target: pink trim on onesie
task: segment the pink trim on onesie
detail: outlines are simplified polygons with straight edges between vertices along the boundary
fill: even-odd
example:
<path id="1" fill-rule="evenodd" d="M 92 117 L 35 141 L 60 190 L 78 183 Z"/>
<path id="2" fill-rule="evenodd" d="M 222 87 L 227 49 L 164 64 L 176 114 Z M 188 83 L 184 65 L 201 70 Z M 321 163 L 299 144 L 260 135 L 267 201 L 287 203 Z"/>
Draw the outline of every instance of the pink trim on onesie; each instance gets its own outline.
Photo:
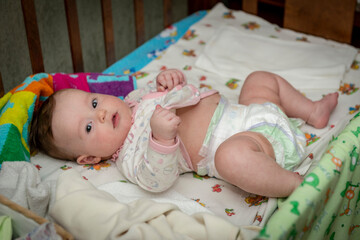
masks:
<path id="1" fill-rule="evenodd" d="M 163 92 L 152 92 L 147 94 L 142 97 L 143 100 L 154 98 L 157 98 L 162 96 L 168 93 L 168 90 L 167 90 Z"/>
<path id="2" fill-rule="evenodd" d="M 175 144 L 170 146 L 165 146 L 155 141 L 157 140 L 153 139 L 152 133 L 150 133 L 149 144 L 150 147 L 156 151 L 162 154 L 168 154 L 172 153 L 176 151 L 178 146 L 179 146 L 181 153 L 184 158 L 190 169 L 194 170 L 190 157 L 183 143 L 179 137 L 177 135 L 175 139 Z"/>
<path id="3" fill-rule="evenodd" d="M 150 133 L 149 142 L 149 146 L 153 149 L 159 153 L 164 154 L 169 154 L 175 152 L 179 145 L 179 138 L 180 137 L 176 136 L 174 144 L 170 146 L 166 146 L 161 144 L 154 139 L 152 135 L 152 133 Z"/>

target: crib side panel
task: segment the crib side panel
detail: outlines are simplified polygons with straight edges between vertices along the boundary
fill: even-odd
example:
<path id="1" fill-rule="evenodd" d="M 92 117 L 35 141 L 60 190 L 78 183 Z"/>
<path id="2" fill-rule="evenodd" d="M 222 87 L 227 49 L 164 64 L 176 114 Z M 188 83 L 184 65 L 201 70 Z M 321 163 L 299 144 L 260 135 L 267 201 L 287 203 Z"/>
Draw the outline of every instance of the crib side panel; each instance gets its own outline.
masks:
<path id="1" fill-rule="evenodd" d="M 188 15 L 187 1 L 179 0 L 54 0 L 50 1 L 44 0 L 1 0 L 0 13 L 0 68 L 0 87 L 5 93 L 22 82 L 27 76 L 40 72 L 52 73 L 57 72 L 71 73 L 78 72 L 101 72 L 116 61 L 122 58 L 149 39 L 153 37 L 166 27 L 175 21 L 182 19 Z M 138 23 L 140 18 L 142 25 Z"/>
<path id="2" fill-rule="evenodd" d="M 32 70 L 27 40 L 24 20 L 22 12 L 21 1 L 1 0 L 0 15 L 0 69 L 4 90 L 6 92 L 21 82 L 18 78 L 23 78 L 27 75 L 31 74 Z"/>

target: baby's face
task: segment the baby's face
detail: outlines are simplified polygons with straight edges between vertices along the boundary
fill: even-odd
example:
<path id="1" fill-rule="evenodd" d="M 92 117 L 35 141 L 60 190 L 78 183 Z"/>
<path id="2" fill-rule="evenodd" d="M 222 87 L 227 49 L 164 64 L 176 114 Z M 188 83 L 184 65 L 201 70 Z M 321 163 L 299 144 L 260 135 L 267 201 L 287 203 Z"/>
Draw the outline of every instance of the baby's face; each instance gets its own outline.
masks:
<path id="1" fill-rule="evenodd" d="M 128 105 L 118 98 L 113 96 L 86 92 L 74 89 L 69 89 L 54 97 L 56 102 L 53 114 L 52 125 L 53 136 L 56 144 L 60 149 L 72 154 L 77 157 L 81 155 L 85 155 L 104 158 L 112 155 L 123 143 L 130 129 L 132 120 L 132 112 Z"/>

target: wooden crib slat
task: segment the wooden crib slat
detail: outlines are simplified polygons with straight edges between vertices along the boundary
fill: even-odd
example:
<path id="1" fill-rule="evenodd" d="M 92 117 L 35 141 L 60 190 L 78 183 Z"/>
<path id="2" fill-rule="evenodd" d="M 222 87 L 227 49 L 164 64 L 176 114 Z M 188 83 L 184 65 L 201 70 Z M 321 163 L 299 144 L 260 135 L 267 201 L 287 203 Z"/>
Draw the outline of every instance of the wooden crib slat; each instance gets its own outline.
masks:
<path id="1" fill-rule="evenodd" d="M 171 6 L 172 4 L 171 0 L 164 0 L 163 2 L 163 6 L 164 22 L 164 28 L 165 28 L 169 27 L 172 23 L 172 10 Z"/>
<path id="2" fill-rule="evenodd" d="M 354 26 L 356 27 L 360 27 L 360 12 L 356 11 L 355 13 L 354 20 Z"/>
<path id="3" fill-rule="evenodd" d="M 84 70 L 84 66 L 82 54 L 82 51 L 80 35 L 77 10 L 76 1 L 72 0 L 64 0 L 66 13 L 67 23 L 68 28 L 70 45 L 74 72 L 83 72 Z"/>
<path id="4" fill-rule="evenodd" d="M 104 32 L 106 57 L 106 64 L 108 68 L 111 65 L 115 62 L 115 53 L 114 34 L 112 16 L 112 11 L 111 0 L 103 0 L 101 1 L 102 7 L 102 15 Z"/>
<path id="5" fill-rule="evenodd" d="M 191 14 L 200 10 L 203 10 L 210 9 L 216 5 L 221 0 L 189 0 L 187 1 L 188 9 L 188 14 Z"/>
<path id="6" fill-rule="evenodd" d="M 1 73 L 0 71 L 0 99 L 4 94 L 4 90 L 2 78 Z"/>
<path id="7" fill-rule="evenodd" d="M 323 37 L 337 41 L 347 43 L 351 42 L 352 31 L 353 27 L 356 2 L 355 0 L 322 0 L 314 1 L 292 0 L 287 0 L 285 3 L 284 27 L 294 30 Z"/>
<path id="8" fill-rule="evenodd" d="M 256 0 L 243 0 L 242 3 L 242 7 L 243 11 L 247 12 L 248 13 L 257 15 L 258 11 L 258 1 Z"/>
<path id="9" fill-rule="evenodd" d="M 28 45 L 30 58 L 31 61 L 32 71 L 34 73 L 44 72 L 44 65 L 40 40 L 39 32 L 37 23 L 35 7 L 34 0 L 22 0 L 21 2 L 24 19 Z"/>
<path id="10" fill-rule="evenodd" d="M 138 46 L 142 45 L 145 41 L 145 35 L 144 16 L 144 5 L 143 0 L 134 0 L 135 21 L 136 42 L 137 47 Z"/>
<path id="11" fill-rule="evenodd" d="M 28 209 L 23 207 L 12 201 L 0 194 L 0 203 L 17 212 L 41 225 L 42 224 L 48 222 L 48 220 L 41 217 L 37 215 Z M 74 238 L 72 235 L 59 225 L 55 223 L 53 223 L 55 227 L 55 229 L 57 233 L 62 239 L 67 240 L 73 240 Z"/>
<path id="12" fill-rule="evenodd" d="M 258 2 L 264 3 L 270 5 L 278 7 L 284 8 L 285 2 L 285 0 L 258 0 Z"/>

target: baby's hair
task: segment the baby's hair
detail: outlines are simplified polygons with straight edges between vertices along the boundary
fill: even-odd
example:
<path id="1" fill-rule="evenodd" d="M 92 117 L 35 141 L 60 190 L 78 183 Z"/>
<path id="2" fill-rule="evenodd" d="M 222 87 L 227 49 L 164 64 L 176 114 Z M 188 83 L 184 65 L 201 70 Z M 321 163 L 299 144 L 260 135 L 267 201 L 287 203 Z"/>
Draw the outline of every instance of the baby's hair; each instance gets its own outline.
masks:
<path id="1" fill-rule="evenodd" d="M 62 151 L 55 145 L 53 136 L 52 127 L 52 123 L 53 113 L 56 103 L 55 96 L 64 90 L 60 90 L 51 95 L 46 99 L 38 110 L 34 112 L 30 129 L 29 142 L 31 155 L 39 151 L 44 153 L 52 157 L 60 159 L 65 159 L 74 160 L 74 156 L 69 156 L 66 152 Z"/>

